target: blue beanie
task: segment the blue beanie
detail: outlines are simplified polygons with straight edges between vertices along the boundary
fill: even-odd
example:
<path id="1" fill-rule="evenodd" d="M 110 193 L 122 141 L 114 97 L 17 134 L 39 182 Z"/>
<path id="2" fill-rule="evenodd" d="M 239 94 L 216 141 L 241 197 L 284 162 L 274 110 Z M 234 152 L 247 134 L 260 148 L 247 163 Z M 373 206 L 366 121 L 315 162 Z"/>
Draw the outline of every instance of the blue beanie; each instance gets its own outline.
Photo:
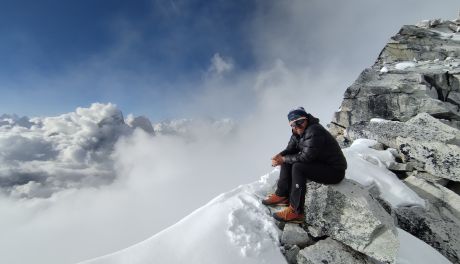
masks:
<path id="1" fill-rule="evenodd" d="M 303 117 L 307 117 L 308 115 L 304 108 L 303 107 L 300 107 L 290 110 L 287 116 L 289 121 L 290 122 L 299 118 Z"/>

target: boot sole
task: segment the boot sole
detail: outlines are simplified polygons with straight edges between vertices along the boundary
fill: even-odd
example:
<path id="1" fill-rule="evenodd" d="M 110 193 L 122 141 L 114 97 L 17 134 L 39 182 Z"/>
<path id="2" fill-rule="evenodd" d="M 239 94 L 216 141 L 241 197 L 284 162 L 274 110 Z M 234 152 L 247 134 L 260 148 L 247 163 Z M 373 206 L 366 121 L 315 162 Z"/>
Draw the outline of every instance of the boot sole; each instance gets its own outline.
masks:
<path id="1" fill-rule="evenodd" d="M 266 206 L 276 206 L 274 207 L 279 206 L 289 206 L 289 203 L 278 203 L 274 204 L 263 204 Z"/>
<path id="2" fill-rule="evenodd" d="M 276 217 L 276 215 L 274 214 L 272 215 L 274 219 L 281 222 L 288 223 L 300 224 L 304 223 L 304 219 L 288 220 L 283 219 Z"/>

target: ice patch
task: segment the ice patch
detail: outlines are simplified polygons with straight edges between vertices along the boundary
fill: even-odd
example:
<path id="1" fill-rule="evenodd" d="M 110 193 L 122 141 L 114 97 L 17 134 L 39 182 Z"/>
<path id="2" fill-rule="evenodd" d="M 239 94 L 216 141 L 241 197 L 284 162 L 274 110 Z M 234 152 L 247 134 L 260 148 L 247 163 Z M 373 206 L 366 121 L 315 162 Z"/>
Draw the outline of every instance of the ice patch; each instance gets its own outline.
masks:
<path id="1" fill-rule="evenodd" d="M 415 62 L 411 62 L 407 61 L 408 62 L 401 62 L 396 64 L 395 67 L 398 70 L 404 70 L 408 68 L 415 67 L 416 65 L 416 63 Z"/>
<path id="2" fill-rule="evenodd" d="M 370 121 L 370 122 L 375 123 L 380 123 L 388 121 L 388 120 L 383 119 L 379 118 L 372 118 Z"/>

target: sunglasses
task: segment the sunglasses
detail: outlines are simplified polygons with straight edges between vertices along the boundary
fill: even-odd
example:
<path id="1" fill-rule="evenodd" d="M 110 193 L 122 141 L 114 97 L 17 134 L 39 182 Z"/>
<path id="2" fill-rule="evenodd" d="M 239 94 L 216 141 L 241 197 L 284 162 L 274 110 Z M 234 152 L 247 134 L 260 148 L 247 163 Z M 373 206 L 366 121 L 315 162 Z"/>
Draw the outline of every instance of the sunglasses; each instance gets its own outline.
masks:
<path id="1" fill-rule="evenodd" d="M 304 118 L 302 119 L 300 119 L 295 121 L 291 124 L 289 125 L 293 128 L 300 127 L 304 122 L 306 119 Z"/>

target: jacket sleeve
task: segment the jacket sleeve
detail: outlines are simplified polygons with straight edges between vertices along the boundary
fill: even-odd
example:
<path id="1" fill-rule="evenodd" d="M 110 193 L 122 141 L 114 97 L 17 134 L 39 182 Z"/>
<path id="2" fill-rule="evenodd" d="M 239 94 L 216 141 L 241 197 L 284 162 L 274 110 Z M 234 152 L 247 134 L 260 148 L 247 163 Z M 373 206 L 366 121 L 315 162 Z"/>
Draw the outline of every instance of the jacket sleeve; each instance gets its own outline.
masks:
<path id="1" fill-rule="evenodd" d="M 286 148 L 287 149 L 285 149 L 279 153 L 281 156 L 285 156 L 285 155 L 298 153 L 300 151 L 297 149 L 297 145 L 296 140 L 294 135 L 292 135 L 290 139 Z"/>
<path id="2" fill-rule="evenodd" d="M 291 164 L 298 162 L 308 163 L 316 160 L 321 152 L 324 145 L 325 140 L 325 136 L 315 130 L 314 132 L 306 136 L 306 137 L 300 144 L 301 149 L 298 153 L 285 155 L 284 158 L 286 163 Z"/>

